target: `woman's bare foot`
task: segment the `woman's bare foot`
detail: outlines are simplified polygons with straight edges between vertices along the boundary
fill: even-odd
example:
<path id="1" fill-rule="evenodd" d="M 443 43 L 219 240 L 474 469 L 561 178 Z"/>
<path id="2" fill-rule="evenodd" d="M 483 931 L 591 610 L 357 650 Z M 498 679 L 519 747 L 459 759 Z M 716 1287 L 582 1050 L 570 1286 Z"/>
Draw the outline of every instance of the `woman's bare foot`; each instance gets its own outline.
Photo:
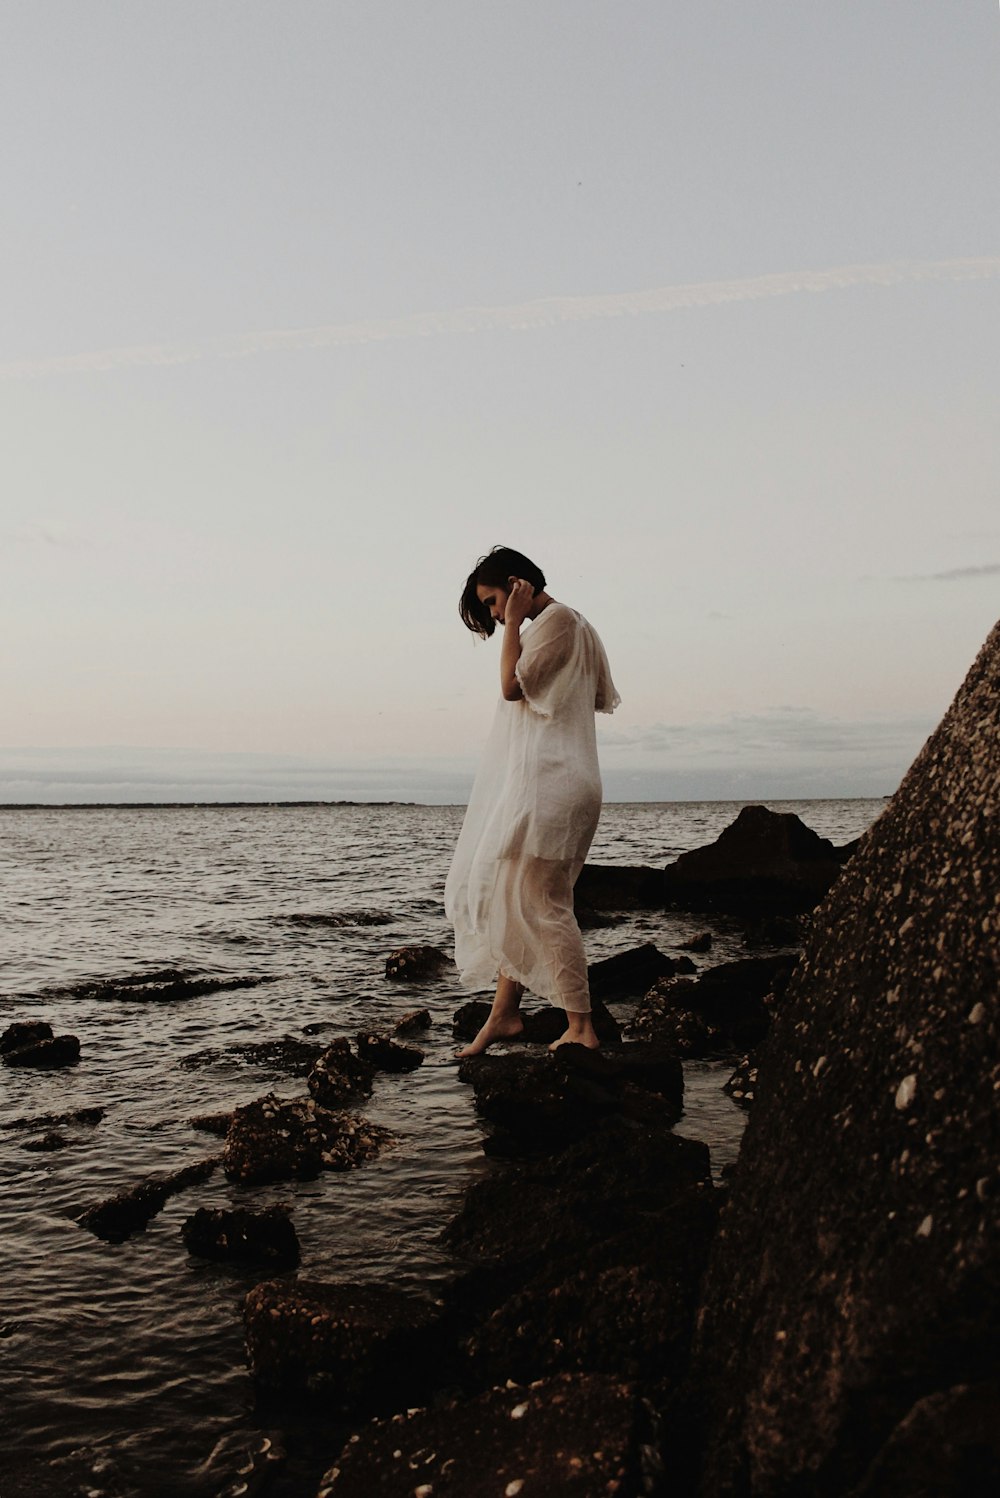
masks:
<path id="1" fill-rule="evenodd" d="M 491 1044 L 498 1041 L 516 1039 L 523 1031 L 523 1022 L 518 1014 L 505 1017 L 496 1017 L 490 1016 L 469 1045 L 456 1052 L 456 1058 L 462 1059 L 479 1055 L 486 1051 Z"/>
<path id="2" fill-rule="evenodd" d="M 590 1049 L 599 1049 L 600 1043 L 593 1026 L 590 1014 L 567 1011 L 567 1029 L 560 1037 L 549 1045 L 548 1050 L 551 1052 L 566 1044 L 578 1044 Z"/>

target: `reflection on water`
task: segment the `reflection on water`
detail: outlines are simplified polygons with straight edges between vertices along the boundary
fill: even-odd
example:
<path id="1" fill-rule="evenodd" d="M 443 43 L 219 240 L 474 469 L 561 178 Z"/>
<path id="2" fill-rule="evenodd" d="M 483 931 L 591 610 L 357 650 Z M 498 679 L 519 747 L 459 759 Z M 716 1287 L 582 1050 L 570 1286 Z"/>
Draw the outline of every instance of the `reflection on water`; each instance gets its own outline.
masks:
<path id="1" fill-rule="evenodd" d="M 451 1015 L 463 997 L 449 976 L 418 987 L 384 979 L 385 955 L 405 942 L 451 945 L 442 907 L 444 878 L 463 812 L 459 807 L 261 807 L 0 811 L 5 958 L 0 976 L 0 1029 L 14 1019 L 43 1018 L 82 1040 L 81 1066 L 50 1074 L 4 1068 L 0 1128 L 6 1186 L 0 1204 L 0 1393 L 8 1409 L 4 1498 L 30 1492 L 216 1492 L 258 1436 L 243 1356 L 239 1301 L 260 1274 L 188 1259 L 179 1225 L 197 1207 L 290 1201 L 302 1247 L 302 1277 L 390 1281 L 430 1293 L 454 1268 L 436 1239 L 470 1179 L 484 1168 L 480 1127 L 452 1060 Z M 219 1141 L 189 1128 L 190 1116 L 231 1108 L 271 1090 L 289 1096 L 302 1092 L 302 1081 L 246 1061 L 235 1049 L 322 1026 L 322 1037 L 388 1025 L 409 1009 L 426 1005 L 435 1016 L 422 1069 L 406 1077 L 380 1076 L 367 1114 L 397 1135 L 398 1145 L 355 1173 L 249 1190 L 216 1175 L 169 1201 L 145 1232 L 116 1247 L 93 1238 L 72 1221 L 79 1209 L 154 1172 L 172 1170 L 217 1152 Z M 606 806 L 592 856 L 598 862 L 660 864 L 715 837 L 737 814 L 739 803 Z M 173 1002 L 34 997 L 47 989 L 167 967 L 269 982 Z M 677 1129 L 709 1142 L 716 1171 L 735 1157 L 744 1118 L 721 1090 L 730 1067 L 707 1062 L 687 1065 L 686 1115 Z M 640 912 L 622 925 L 584 934 L 592 960 L 650 939 L 665 949 L 711 923 L 717 941 L 705 964 L 744 954 L 738 921 Z M 821 834 L 845 843 L 870 825 L 882 802 L 769 803 L 796 811 Z M 28 1153 L 23 1144 L 46 1131 L 9 1127 L 13 1121 L 100 1105 L 106 1110 L 100 1123 L 60 1125 L 67 1146 L 50 1153 Z M 218 1053 L 211 1064 L 185 1068 L 184 1060 L 206 1050 Z"/>

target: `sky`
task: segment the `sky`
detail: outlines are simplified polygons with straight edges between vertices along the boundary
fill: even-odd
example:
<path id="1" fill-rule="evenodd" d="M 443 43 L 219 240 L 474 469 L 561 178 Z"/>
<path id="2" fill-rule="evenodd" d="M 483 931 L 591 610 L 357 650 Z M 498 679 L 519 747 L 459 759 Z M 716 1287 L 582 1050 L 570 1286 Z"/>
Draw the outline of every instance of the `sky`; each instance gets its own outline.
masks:
<path id="1" fill-rule="evenodd" d="M 0 11 L 0 271 L 4 308 L 0 346 L 0 802 L 464 798 L 498 698 L 498 640 L 478 643 L 459 623 L 457 597 L 475 560 L 496 543 L 522 549 L 545 569 L 551 594 L 585 613 L 603 637 L 623 704 L 598 730 L 610 800 L 889 795 L 946 708 L 1000 611 L 1000 207 L 1000 6 L 990 0 L 406 0 L 9 0 Z"/>

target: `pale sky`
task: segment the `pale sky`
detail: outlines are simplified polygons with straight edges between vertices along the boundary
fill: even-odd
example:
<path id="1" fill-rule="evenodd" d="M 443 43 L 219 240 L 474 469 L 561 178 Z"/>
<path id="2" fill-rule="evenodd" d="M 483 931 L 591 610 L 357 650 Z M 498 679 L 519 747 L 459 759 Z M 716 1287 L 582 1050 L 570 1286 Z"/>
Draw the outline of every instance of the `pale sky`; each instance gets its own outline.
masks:
<path id="1" fill-rule="evenodd" d="M 1000 7 L 989 0 L 272 0 L 7 0 L 0 11 L 2 174 L 0 801 L 346 796 L 460 799 L 498 697 L 498 641 L 478 645 L 457 620 L 457 595 L 474 560 L 496 542 L 523 549 L 544 567 L 552 594 L 584 612 L 603 636 L 624 706 L 599 729 L 608 795 L 618 800 L 890 793 L 948 704 L 998 613 L 1000 575 Z"/>

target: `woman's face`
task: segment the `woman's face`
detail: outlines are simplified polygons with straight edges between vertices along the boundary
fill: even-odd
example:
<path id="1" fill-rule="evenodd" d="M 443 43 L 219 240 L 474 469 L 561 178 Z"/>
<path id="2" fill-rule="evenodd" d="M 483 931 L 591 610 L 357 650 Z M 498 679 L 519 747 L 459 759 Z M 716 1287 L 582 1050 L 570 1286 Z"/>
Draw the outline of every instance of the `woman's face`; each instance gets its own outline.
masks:
<path id="1" fill-rule="evenodd" d="M 504 621 L 504 611 L 509 594 L 505 589 L 479 583 L 476 588 L 477 597 L 486 607 L 495 621 L 502 625 Z"/>

